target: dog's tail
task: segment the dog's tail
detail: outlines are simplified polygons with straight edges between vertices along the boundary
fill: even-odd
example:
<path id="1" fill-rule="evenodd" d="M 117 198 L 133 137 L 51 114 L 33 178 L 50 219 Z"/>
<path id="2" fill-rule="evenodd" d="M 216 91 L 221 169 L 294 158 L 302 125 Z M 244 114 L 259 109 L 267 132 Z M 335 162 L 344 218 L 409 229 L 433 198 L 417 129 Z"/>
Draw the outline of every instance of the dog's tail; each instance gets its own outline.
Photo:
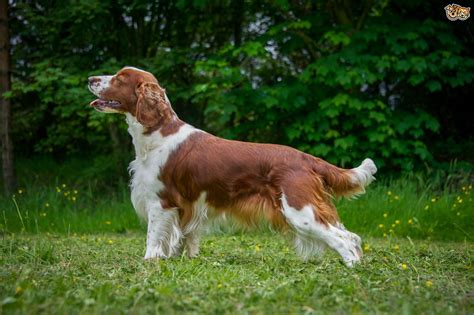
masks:
<path id="1" fill-rule="evenodd" d="M 377 168 L 372 160 L 368 158 L 364 160 L 360 166 L 352 169 L 343 169 L 335 166 L 318 158 L 317 157 L 312 170 L 322 177 L 326 187 L 329 191 L 328 192 L 336 196 L 351 197 L 356 196 L 365 192 L 365 187 L 369 185 L 375 179 L 373 175 L 377 172 Z"/>

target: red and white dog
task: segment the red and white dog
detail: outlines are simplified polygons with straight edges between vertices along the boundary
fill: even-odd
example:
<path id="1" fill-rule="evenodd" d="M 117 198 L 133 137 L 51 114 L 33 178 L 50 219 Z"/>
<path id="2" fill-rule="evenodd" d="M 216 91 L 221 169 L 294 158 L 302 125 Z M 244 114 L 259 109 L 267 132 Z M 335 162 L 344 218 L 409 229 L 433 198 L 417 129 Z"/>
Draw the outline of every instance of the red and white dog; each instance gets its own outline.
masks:
<path id="1" fill-rule="evenodd" d="M 148 222 L 145 259 L 174 256 L 180 253 L 184 244 L 189 257 L 195 257 L 199 251 L 199 241 L 201 226 L 208 217 L 226 213 L 247 224 L 252 224 L 263 218 L 276 228 L 294 230 L 295 250 L 305 258 L 322 254 L 327 246 L 338 253 L 348 267 L 359 261 L 362 254 L 360 237 L 346 230 L 340 222 L 336 209 L 332 201 L 333 196 L 351 196 L 364 192 L 364 188 L 373 180 L 377 169 L 372 160 L 366 158 L 359 167 L 351 169 L 341 169 L 320 159 L 286 146 L 232 141 L 214 136 L 181 121 L 173 110 L 164 90 L 151 73 L 132 67 L 125 67 L 114 75 L 89 77 L 89 90 L 99 98 L 90 104 L 100 112 L 125 114 L 136 153 L 136 159 L 129 165 L 132 174 L 131 187 L 131 200 L 138 215 Z"/>

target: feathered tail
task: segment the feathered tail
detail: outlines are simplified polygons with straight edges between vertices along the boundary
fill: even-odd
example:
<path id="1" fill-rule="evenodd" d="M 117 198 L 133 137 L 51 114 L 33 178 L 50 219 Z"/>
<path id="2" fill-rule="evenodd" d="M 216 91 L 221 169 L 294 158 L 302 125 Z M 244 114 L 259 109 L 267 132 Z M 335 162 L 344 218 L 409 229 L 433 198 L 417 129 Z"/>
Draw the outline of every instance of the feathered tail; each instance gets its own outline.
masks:
<path id="1" fill-rule="evenodd" d="M 373 175 L 378 171 L 373 161 L 369 158 L 365 159 L 359 167 L 350 169 L 343 169 L 330 164 L 316 157 L 316 162 L 312 169 L 322 177 L 329 192 L 336 196 L 352 197 L 364 193 L 367 186 L 375 179 Z"/>

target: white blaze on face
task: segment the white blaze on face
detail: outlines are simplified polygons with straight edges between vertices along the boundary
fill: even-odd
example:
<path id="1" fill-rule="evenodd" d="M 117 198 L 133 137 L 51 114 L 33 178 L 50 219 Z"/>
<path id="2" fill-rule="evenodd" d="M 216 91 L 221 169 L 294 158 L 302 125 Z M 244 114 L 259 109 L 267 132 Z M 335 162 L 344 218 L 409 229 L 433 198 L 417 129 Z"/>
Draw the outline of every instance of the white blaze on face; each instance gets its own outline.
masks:
<path id="1" fill-rule="evenodd" d="M 106 76 L 96 76 L 97 80 L 89 84 L 89 88 L 91 92 L 95 95 L 100 98 L 101 96 L 100 94 L 106 89 L 109 87 L 111 79 L 114 77 L 110 75 Z"/>

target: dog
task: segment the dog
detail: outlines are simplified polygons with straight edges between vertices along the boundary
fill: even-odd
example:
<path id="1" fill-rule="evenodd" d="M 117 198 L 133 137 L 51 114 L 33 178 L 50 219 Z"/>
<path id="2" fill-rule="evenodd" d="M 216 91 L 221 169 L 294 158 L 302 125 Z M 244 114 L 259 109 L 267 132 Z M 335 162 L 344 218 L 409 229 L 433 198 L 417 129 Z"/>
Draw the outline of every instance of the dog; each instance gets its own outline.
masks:
<path id="1" fill-rule="evenodd" d="M 180 120 L 173 109 L 165 91 L 151 73 L 132 67 L 125 67 L 114 75 L 94 76 L 88 78 L 88 89 L 99 98 L 89 104 L 99 112 L 124 114 L 136 153 L 136 159 L 130 163 L 131 181 L 131 200 L 138 215 L 147 222 L 147 235 L 145 259 L 170 257 L 178 255 L 185 249 L 189 257 L 195 257 L 199 252 L 200 231 L 207 218 L 223 214 L 231 216 L 248 225 L 252 225 L 263 219 L 279 230 L 290 231 L 294 238 L 296 252 L 305 259 L 315 256 L 321 256 L 327 247 L 338 253 L 348 267 L 354 266 L 362 257 L 361 238 L 343 227 L 332 200 L 335 196 L 351 197 L 365 192 L 365 187 L 373 181 L 377 169 L 372 159 L 365 159 L 359 167 L 348 169 L 339 168 L 321 159 L 283 145 L 242 142 L 223 139 L 196 128 Z"/>

